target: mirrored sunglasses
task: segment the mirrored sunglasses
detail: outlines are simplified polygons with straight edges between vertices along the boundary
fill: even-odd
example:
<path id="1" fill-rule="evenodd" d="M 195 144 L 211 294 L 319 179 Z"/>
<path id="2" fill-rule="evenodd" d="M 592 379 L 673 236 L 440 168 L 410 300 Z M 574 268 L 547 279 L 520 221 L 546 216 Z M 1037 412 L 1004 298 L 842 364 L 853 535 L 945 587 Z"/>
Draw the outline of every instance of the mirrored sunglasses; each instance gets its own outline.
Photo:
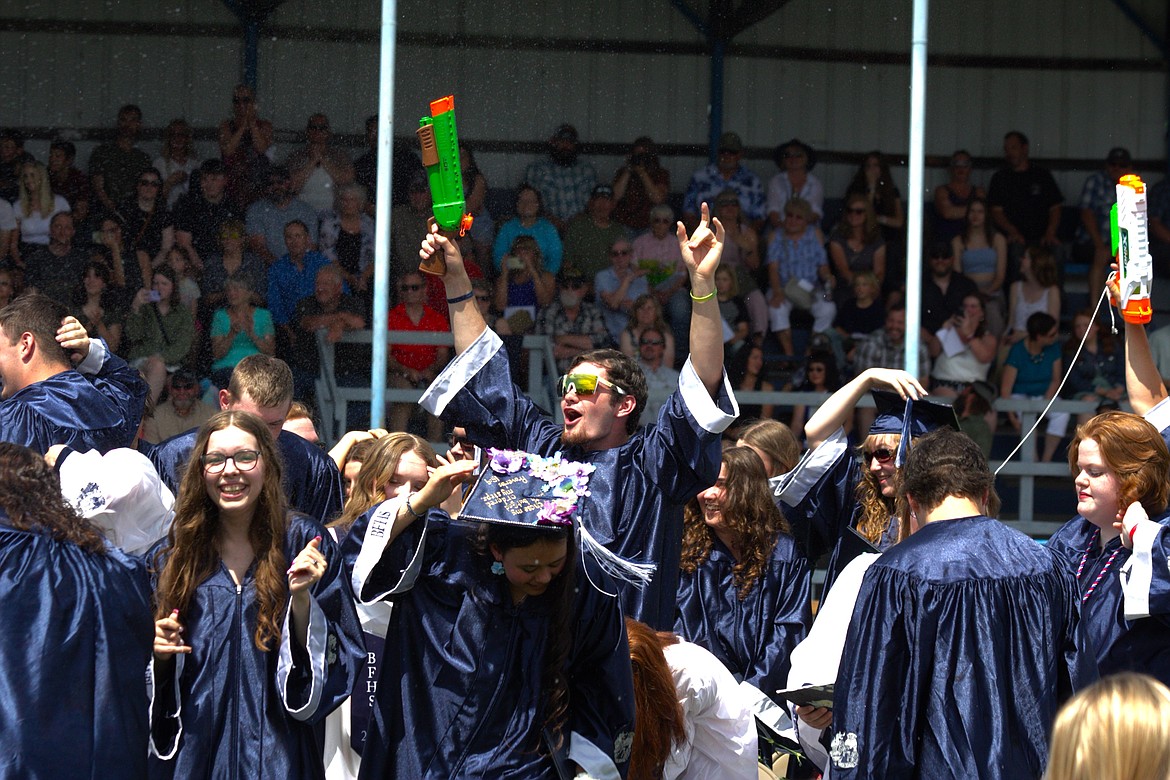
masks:
<path id="1" fill-rule="evenodd" d="M 580 396 L 586 396 L 594 394 L 597 390 L 598 384 L 608 387 L 617 394 L 626 394 L 624 390 L 608 380 L 597 375 L 581 373 L 571 373 L 560 376 L 558 384 L 558 392 L 563 397 L 573 392 Z"/>

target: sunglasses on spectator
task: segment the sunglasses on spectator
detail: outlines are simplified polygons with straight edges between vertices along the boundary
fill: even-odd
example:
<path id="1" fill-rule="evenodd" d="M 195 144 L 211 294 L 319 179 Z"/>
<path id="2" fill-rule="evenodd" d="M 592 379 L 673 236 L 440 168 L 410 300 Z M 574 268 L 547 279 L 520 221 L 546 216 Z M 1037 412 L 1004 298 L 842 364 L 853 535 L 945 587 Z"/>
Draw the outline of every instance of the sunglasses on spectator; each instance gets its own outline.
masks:
<path id="1" fill-rule="evenodd" d="M 458 436 L 453 433 L 448 435 L 447 440 L 449 447 L 453 447 L 468 448 L 472 446 L 471 442 L 464 436 Z"/>
<path id="2" fill-rule="evenodd" d="M 216 474 L 222 472 L 225 468 L 228 460 L 232 460 L 239 471 L 250 471 L 254 469 L 260 457 L 259 451 L 244 449 L 230 455 L 218 452 L 210 452 L 200 457 L 200 462 L 207 473 Z"/>
<path id="3" fill-rule="evenodd" d="M 664 346 L 664 340 L 655 340 L 643 339 L 638 343 L 642 346 Z"/>
<path id="4" fill-rule="evenodd" d="M 312 123 L 307 126 L 307 129 L 313 131 L 328 131 L 330 128 L 328 124 Z"/>
<path id="5" fill-rule="evenodd" d="M 890 461 L 895 455 L 894 451 L 886 447 L 881 447 L 871 451 L 863 451 L 864 461 L 868 464 L 871 460 L 876 459 L 879 463 L 884 464 Z"/>
<path id="6" fill-rule="evenodd" d="M 632 253 L 632 249 L 614 249 L 610 251 L 610 256 L 627 256 Z"/>
<path id="7" fill-rule="evenodd" d="M 406 291 L 415 292 L 424 289 L 424 286 L 421 284 L 403 284 L 399 286 L 399 292 L 408 292 Z"/>
<path id="8" fill-rule="evenodd" d="M 615 393 L 623 395 L 627 393 L 623 389 L 604 378 L 594 374 L 576 373 L 561 375 L 558 382 L 558 393 L 563 397 L 573 392 L 580 396 L 587 396 L 595 393 L 599 384 L 609 388 Z"/>

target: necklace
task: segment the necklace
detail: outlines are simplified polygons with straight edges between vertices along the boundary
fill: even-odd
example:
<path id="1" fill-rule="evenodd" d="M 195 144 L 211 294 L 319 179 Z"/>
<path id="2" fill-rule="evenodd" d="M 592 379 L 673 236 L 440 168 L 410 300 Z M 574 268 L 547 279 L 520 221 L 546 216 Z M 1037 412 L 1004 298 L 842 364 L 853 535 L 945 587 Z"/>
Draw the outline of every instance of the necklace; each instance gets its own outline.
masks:
<path id="1" fill-rule="evenodd" d="M 1120 545 L 1109 557 L 1082 597 L 1082 603 L 1086 602 L 1094 592 L 1098 585 L 1104 577 L 1114 560 L 1121 551 Z M 1086 564 L 1088 556 L 1098 542 L 1100 535 L 1100 529 L 1096 529 L 1094 534 L 1083 554 L 1076 572 L 1076 578 L 1079 584 L 1081 575 Z"/>

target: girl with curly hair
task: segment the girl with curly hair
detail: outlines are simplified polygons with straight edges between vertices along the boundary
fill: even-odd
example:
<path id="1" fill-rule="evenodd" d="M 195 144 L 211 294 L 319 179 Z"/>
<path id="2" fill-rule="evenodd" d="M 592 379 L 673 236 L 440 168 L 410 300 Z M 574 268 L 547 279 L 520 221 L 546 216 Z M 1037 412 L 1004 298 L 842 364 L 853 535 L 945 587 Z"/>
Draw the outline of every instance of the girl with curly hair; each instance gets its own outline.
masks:
<path id="1" fill-rule="evenodd" d="M 809 567 L 793 540 L 788 523 L 772 500 L 762 460 L 748 447 L 733 447 L 724 451 L 718 480 L 688 505 L 685 512 L 678 616 L 674 630 L 681 636 L 706 648 L 726 665 L 738 681 L 751 684 L 768 697 L 783 686 L 788 674 L 790 650 L 804 638 L 811 620 Z"/>
<path id="2" fill-rule="evenodd" d="M 154 697 L 151 706 L 151 777 L 242 776 L 257 778 L 325 778 L 315 726 L 349 694 L 357 667 L 364 655 L 347 577 L 336 545 L 313 519 L 289 512 L 281 487 L 281 462 L 271 434 L 262 419 L 245 412 L 227 411 L 216 414 L 201 427 L 178 493 L 172 530 L 150 555 L 155 571 Z"/>

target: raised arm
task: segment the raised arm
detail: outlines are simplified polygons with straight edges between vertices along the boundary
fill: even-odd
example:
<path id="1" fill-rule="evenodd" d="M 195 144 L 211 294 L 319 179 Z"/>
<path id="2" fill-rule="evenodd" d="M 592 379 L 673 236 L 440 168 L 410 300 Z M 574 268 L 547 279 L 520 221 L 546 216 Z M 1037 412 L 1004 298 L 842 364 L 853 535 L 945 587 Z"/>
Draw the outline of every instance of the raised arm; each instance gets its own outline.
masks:
<path id="1" fill-rule="evenodd" d="M 804 426 L 809 449 L 813 449 L 825 440 L 844 423 L 853 412 L 858 401 L 872 389 L 887 389 L 896 392 L 902 397 L 923 398 L 927 393 L 915 376 L 900 369 L 871 368 L 864 371 L 828 398 Z"/>
<path id="2" fill-rule="evenodd" d="M 690 332 L 691 362 L 698 376 L 711 395 L 715 397 L 723 376 L 724 347 L 721 321 L 713 278 L 719 263 L 724 243 L 724 229 L 719 219 L 710 217 L 707 203 L 702 203 L 699 225 L 689 239 L 682 221 L 677 223 L 676 232 L 682 256 L 690 277 L 692 305 Z"/>
<path id="3" fill-rule="evenodd" d="M 1134 413 L 1143 415 L 1169 395 L 1152 354 L 1145 325 L 1125 322 L 1125 372 L 1127 396 Z M 1116 273 L 1109 277 L 1107 284 L 1112 301 L 1118 301 L 1120 292 L 1118 286 Z M 1114 263 L 1111 268 L 1116 272 L 1118 266 Z"/>
<path id="4" fill-rule="evenodd" d="M 437 225 L 432 221 L 429 227 L 430 232 L 423 240 L 419 255 L 422 260 L 427 260 L 437 252 L 442 252 L 446 265 L 446 270 L 442 278 L 449 304 L 449 310 L 456 355 L 462 354 L 487 328 L 487 324 L 477 306 L 470 281 L 458 246 L 440 233 Z M 454 298 L 457 302 L 451 303 Z"/>

